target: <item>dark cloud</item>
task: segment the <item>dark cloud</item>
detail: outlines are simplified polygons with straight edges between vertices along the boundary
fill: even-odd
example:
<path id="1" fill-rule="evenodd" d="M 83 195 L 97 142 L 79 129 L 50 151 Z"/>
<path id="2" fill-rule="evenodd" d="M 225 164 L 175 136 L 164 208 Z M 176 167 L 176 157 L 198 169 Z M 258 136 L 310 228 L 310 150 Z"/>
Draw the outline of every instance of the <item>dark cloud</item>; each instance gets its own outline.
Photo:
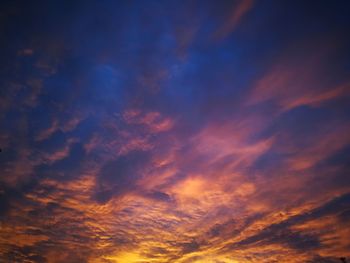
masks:
<path id="1" fill-rule="evenodd" d="M 182 253 L 185 254 L 191 253 L 196 251 L 200 249 L 200 243 L 199 245 L 196 241 L 192 241 L 190 242 L 182 243 L 181 245 L 182 249 Z"/>
<path id="2" fill-rule="evenodd" d="M 29 205 L 33 202 L 32 201 L 27 199 L 24 195 L 32 191 L 36 187 L 38 182 L 35 180 L 28 180 L 30 181 L 20 184 L 19 184 L 15 187 L 14 187 L 3 185 L 0 188 L 0 208 L 1 206 L 0 212 L 0 216 L 3 216 L 6 220 L 6 215 L 10 210 L 22 205 L 27 206 L 25 205 Z"/>
<path id="3" fill-rule="evenodd" d="M 97 178 L 98 183 L 97 186 L 95 200 L 101 203 L 104 203 L 114 196 L 120 196 L 127 192 L 135 190 L 137 181 L 145 170 L 144 169 L 146 165 L 151 159 L 150 153 L 141 151 L 134 151 L 124 155 L 123 155 L 112 161 L 109 161 L 105 164 L 103 166 Z"/>
<path id="4" fill-rule="evenodd" d="M 81 175 L 81 168 L 84 161 L 86 157 L 86 153 L 83 147 L 79 142 L 70 146 L 69 152 L 67 156 L 62 159 L 58 160 L 51 164 L 46 164 L 38 166 L 36 170 L 37 174 L 41 177 L 47 177 L 62 181 L 67 180 L 73 180 Z"/>
<path id="5" fill-rule="evenodd" d="M 255 246 L 259 244 L 265 245 L 268 244 L 284 244 L 291 247 L 291 248 L 306 251 L 318 248 L 322 245 L 321 244 L 316 235 L 314 236 L 300 233 L 291 231 L 286 227 L 281 227 L 281 225 L 273 225 L 266 229 L 265 229 L 258 234 L 254 236 L 250 237 L 231 246 L 229 246 L 233 249 L 238 249 L 239 247 L 250 246 Z"/>
<path id="6" fill-rule="evenodd" d="M 14 246 L 10 252 L 9 252 L 2 256 L 4 260 L 13 261 L 25 262 L 26 261 L 32 261 L 40 263 L 44 263 L 49 262 L 42 256 L 37 254 L 38 252 L 35 247 L 31 246 L 20 247 L 16 247 Z"/>
<path id="7" fill-rule="evenodd" d="M 147 193 L 146 192 L 145 196 L 152 199 L 164 202 L 169 202 L 173 201 L 173 200 L 170 195 L 167 194 L 163 192 L 158 191 L 155 191 Z"/>
<path id="8" fill-rule="evenodd" d="M 317 235 L 304 234 L 295 230 L 292 230 L 292 226 L 310 221 L 310 220 L 319 219 L 331 215 L 337 216 L 339 213 L 346 212 L 350 203 L 350 194 L 344 194 L 306 213 L 297 215 L 290 218 L 277 224 L 272 224 L 260 231 L 256 234 L 236 243 L 230 245 L 229 249 L 238 249 L 243 246 L 255 246 L 259 244 L 279 244 L 283 243 L 295 249 L 306 251 L 315 249 L 323 246 Z"/>
<path id="9" fill-rule="evenodd" d="M 340 256 L 339 258 L 332 257 L 328 257 L 316 256 L 312 259 L 307 261 L 307 263 L 338 263 L 343 262 L 340 260 Z"/>

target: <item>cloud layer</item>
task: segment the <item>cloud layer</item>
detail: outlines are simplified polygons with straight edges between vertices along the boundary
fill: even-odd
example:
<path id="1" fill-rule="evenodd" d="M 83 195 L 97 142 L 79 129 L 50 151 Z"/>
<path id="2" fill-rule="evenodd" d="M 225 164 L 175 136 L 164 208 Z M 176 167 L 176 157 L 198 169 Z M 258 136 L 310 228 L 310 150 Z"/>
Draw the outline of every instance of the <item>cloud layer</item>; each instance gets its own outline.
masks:
<path id="1" fill-rule="evenodd" d="M 302 1 L 268 1 L 239 0 L 230 2 L 204 1 L 130 1 L 120 2 L 40 1 L 36 3 L 13 1 L 5 4 L 1 11 L 1 42 L 0 156 L 0 262 L 105 262 L 133 263 L 198 262 L 340 262 L 339 257 L 350 257 L 350 121 L 349 38 L 347 34 L 350 7 L 346 1 L 309 3 Z"/>

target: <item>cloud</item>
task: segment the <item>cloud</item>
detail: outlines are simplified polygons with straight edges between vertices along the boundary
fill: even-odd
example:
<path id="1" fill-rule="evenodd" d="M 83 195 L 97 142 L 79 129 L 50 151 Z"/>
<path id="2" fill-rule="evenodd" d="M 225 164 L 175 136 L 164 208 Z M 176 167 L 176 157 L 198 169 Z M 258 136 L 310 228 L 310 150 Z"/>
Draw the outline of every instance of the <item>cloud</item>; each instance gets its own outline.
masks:
<path id="1" fill-rule="evenodd" d="M 1 48 L 0 95 L 0 261 L 33 262 L 149 262 L 162 263 L 207 262 L 211 263 L 254 262 L 336 262 L 340 256 L 349 256 L 349 142 L 349 83 L 348 69 L 349 53 L 346 29 L 349 22 L 347 9 L 342 4 L 320 3 L 316 6 L 307 2 L 273 3 L 245 0 L 232 2 L 194 1 L 179 4 L 167 2 L 140 3 L 99 1 L 95 3 L 54 3 L 38 5 L 15 2 L 6 4 L 0 12 L 1 22 L 0 34 L 7 44 Z"/>
<path id="2" fill-rule="evenodd" d="M 140 151 L 133 151 L 112 161 L 107 162 L 101 169 L 100 173 L 97 178 L 98 186 L 97 194 L 96 198 L 99 202 L 103 203 L 107 201 L 114 196 L 119 196 L 123 194 L 133 190 L 136 186 L 136 182 L 139 177 L 141 177 L 144 172 L 144 168 L 150 159 L 149 153 Z"/>
<path id="3" fill-rule="evenodd" d="M 239 23 L 246 14 L 254 6 L 254 1 L 252 0 L 239 0 L 241 1 L 237 1 L 237 3 L 234 7 L 226 20 L 225 20 L 223 25 L 215 32 L 214 37 L 215 39 L 219 39 L 220 40 L 226 37 L 233 32 L 236 27 L 237 27 Z"/>

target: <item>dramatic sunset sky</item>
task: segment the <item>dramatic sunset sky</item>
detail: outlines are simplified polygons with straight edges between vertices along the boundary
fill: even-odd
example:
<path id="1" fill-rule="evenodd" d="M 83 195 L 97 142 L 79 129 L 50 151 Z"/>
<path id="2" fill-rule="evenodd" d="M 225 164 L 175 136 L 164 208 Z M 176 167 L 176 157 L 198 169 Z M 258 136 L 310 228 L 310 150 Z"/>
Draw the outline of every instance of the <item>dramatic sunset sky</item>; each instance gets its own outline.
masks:
<path id="1" fill-rule="evenodd" d="M 246 263 L 250 262 L 341 263 L 340 257 L 350 258 L 350 1 L 260 0 L 103 1 L 25 1 L 11 0 L 0 3 L 0 262 L 51 263 Z"/>

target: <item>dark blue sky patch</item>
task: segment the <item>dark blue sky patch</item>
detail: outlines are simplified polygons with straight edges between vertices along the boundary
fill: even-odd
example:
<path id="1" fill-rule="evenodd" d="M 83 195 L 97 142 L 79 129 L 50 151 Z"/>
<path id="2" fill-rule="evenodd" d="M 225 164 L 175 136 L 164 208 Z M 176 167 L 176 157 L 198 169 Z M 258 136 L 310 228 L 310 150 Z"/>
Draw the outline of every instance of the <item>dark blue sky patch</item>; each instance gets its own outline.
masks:
<path id="1" fill-rule="evenodd" d="M 142 174 L 144 168 L 148 163 L 150 161 L 151 157 L 149 152 L 138 151 L 134 151 L 122 156 L 121 156 L 114 160 L 110 161 L 103 165 L 100 172 L 97 176 L 97 184 L 96 195 L 95 197 L 97 201 L 103 203 L 108 201 L 114 196 L 120 196 L 127 192 L 136 190 L 136 184 L 135 184 Z"/>

